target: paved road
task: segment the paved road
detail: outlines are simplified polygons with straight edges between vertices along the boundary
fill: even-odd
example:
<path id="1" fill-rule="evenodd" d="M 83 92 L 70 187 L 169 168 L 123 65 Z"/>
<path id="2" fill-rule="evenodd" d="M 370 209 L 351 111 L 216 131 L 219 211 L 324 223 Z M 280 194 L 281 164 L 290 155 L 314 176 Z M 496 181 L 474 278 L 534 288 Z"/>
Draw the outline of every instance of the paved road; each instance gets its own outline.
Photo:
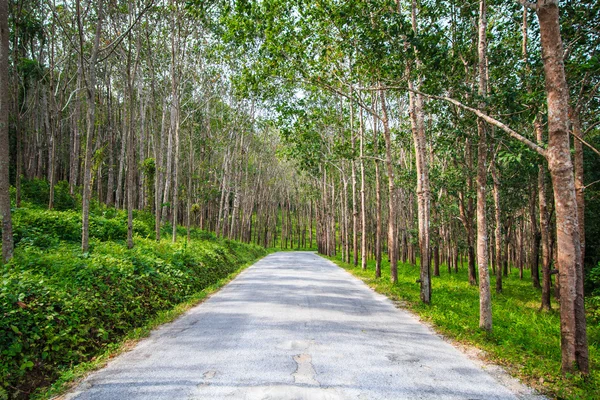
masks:
<path id="1" fill-rule="evenodd" d="M 115 359 L 105 368 L 91 375 L 67 398 L 80 399 L 312 399 L 515 399 L 525 397 L 510 390 L 491 375 L 406 312 L 398 309 L 386 298 L 375 293 L 362 282 L 328 261 L 308 252 L 283 252 L 270 255 L 249 268 L 219 292 L 172 323 L 163 326 L 129 352 Z"/>

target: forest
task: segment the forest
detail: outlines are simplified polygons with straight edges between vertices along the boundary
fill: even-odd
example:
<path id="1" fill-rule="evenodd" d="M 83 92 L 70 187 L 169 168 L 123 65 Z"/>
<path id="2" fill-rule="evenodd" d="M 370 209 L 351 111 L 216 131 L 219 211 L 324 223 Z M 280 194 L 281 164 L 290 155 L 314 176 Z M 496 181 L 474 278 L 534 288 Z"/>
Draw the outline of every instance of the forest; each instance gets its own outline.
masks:
<path id="1" fill-rule="evenodd" d="M 271 250 L 313 249 L 361 277 L 377 290 L 403 301 L 443 333 L 486 350 L 493 359 L 546 394 L 558 398 L 598 398 L 600 390 L 600 2 L 593 0 L 442 0 L 364 0 L 358 1 L 306 0 L 0 0 L 0 211 L 2 222 L 2 284 L 0 294 L 0 398 L 46 398 L 53 383 L 68 380 L 78 365 L 89 362 L 144 325 Z"/>

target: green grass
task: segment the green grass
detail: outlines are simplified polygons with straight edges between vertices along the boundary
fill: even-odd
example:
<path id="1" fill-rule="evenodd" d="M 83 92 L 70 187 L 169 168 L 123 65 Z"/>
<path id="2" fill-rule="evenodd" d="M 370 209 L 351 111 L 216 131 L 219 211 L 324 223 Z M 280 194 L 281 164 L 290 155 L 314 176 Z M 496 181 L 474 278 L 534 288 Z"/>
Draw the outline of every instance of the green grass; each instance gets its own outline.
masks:
<path id="1" fill-rule="evenodd" d="M 560 321 L 556 302 L 552 303 L 555 311 L 545 312 L 539 311 L 541 292 L 532 287 L 530 279 L 519 280 L 516 272 L 504 278 L 504 293 L 492 295 L 493 321 L 493 330 L 490 334 L 479 329 L 479 303 L 478 288 L 469 285 L 466 268 L 462 268 L 458 274 L 449 274 L 443 269 L 440 277 L 432 277 L 432 305 L 425 305 L 419 301 L 419 267 L 398 263 L 398 283 L 391 285 L 389 265 L 386 261 L 382 267 L 382 278 L 374 279 L 374 261 L 369 261 L 367 271 L 342 262 L 340 257 L 333 257 L 333 261 L 364 281 L 376 291 L 396 300 L 402 300 L 407 307 L 433 326 L 440 333 L 462 343 L 475 346 L 485 351 L 486 358 L 504 366 L 507 371 L 546 394 L 562 399 L 600 399 L 600 327 L 589 319 L 588 328 L 591 374 L 585 379 L 578 375 L 563 376 L 560 371 L 561 362 L 560 339 Z M 495 288 L 495 278 L 492 276 L 491 287 Z"/>

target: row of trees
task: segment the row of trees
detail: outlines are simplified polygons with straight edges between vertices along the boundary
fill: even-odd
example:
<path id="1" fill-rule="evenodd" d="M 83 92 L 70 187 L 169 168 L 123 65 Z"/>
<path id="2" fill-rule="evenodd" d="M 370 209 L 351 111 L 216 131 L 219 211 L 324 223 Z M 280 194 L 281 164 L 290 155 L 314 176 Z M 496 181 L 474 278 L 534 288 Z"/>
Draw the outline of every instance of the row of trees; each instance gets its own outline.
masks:
<path id="1" fill-rule="evenodd" d="M 584 190 L 584 145 L 598 153 L 587 141 L 597 137 L 599 33 L 586 27 L 598 18 L 598 6 L 589 2 L 566 2 L 561 14 L 557 1 L 437 2 L 422 1 L 308 2 L 268 1 L 225 4 L 219 17 L 231 45 L 245 51 L 242 89 L 261 94 L 265 102 L 279 105 L 279 124 L 292 157 L 313 179 L 320 193 L 317 221 L 318 251 L 330 255 L 342 250 L 343 258 L 365 267 L 369 254 L 376 259 L 376 276 L 380 274 L 382 251 L 388 252 L 392 281 L 397 279 L 398 258 L 420 264 L 421 301 L 432 302 L 431 275 L 439 274 L 443 257 L 450 272 L 466 254 L 470 282 L 480 288 L 480 328 L 492 330 L 490 265 L 496 276 L 496 291 L 502 292 L 502 278 L 513 264 L 523 277 L 524 264 L 530 268 L 533 286 L 542 288 L 541 309 L 550 310 L 552 278 L 555 273 L 560 301 L 563 371 L 588 373 L 588 363 L 584 298 L 585 211 Z"/>
<path id="2" fill-rule="evenodd" d="M 72 3 L 32 0 L 11 0 L 2 16 L 7 23 L 4 66 L 6 89 L 1 96 L 3 115 L 6 119 L 2 163 L 3 257 L 6 262 L 13 252 L 10 212 L 9 181 L 15 186 L 15 205 L 20 208 L 22 201 L 22 179 L 47 179 L 50 187 L 48 209 L 54 208 L 54 189 L 58 181 L 67 181 L 72 195 L 81 196 L 82 220 L 82 252 L 89 249 L 89 217 L 94 201 L 109 207 L 113 206 L 128 210 L 128 247 L 134 246 L 133 229 L 134 209 L 154 212 L 156 222 L 156 239 L 160 241 L 161 229 L 168 221 L 172 227 L 172 239 L 176 240 L 178 224 L 212 230 L 221 236 L 260 243 L 268 247 L 281 243 L 297 246 L 312 239 L 310 219 L 311 206 L 303 180 L 289 163 L 281 161 L 277 156 L 281 145 L 276 131 L 260 117 L 254 101 L 235 96 L 230 81 L 234 55 L 222 58 L 217 54 L 218 38 L 199 24 L 198 13 L 179 1 L 77 1 Z"/>

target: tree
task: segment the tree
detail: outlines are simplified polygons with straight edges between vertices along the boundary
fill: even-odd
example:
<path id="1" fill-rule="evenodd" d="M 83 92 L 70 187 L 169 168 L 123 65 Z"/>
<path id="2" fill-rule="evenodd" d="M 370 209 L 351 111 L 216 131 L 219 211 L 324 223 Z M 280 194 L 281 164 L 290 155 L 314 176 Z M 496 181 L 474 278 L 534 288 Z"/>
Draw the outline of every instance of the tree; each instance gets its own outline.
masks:
<path id="1" fill-rule="evenodd" d="M 569 131 L 569 92 L 565 76 L 562 39 L 560 29 L 558 0 L 542 0 L 535 4 L 523 1 L 520 2 L 535 10 L 539 20 L 547 94 L 548 120 L 548 138 L 547 161 L 553 185 L 556 215 L 558 265 L 560 277 L 560 291 L 562 363 L 563 372 L 580 371 L 585 374 L 589 373 L 589 362 L 583 289 L 583 267 L 578 219 L 578 213 L 572 162 L 570 154 Z"/>
<path id="2" fill-rule="evenodd" d="M 2 220 L 2 261 L 6 262 L 12 258 L 13 252 L 13 243 L 12 228 L 9 174 L 9 128 L 8 124 L 9 108 L 9 40 L 8 17 L 8 1 L 0 1 L 0 212 Z"/>
<path id="3" fill-rule="evenodd" d="M 86 60 L 84 50 L 85 41 L 84 36 L 83 18 L 81 10 L 81 0 L 76 0 L 76 14 L 78 30 L 79 44 L 79 67 L 84 77 L 85 90 L 87 102 L 86 124 L 87 126 L 85 147 L 84 170 L 83 188 L 82 205 L 82 251 L 87 252 L 89 248 L 89 220 L 90 204 L 92 188 L 92 168 L 93 140 L 96 124 L 96 103 L 95 99 L 96 91 L 96 72 L 100 42 L 104 13 L 104 5 L 103 0 L 96 1 L 96 10 L 97 18 L 92 48 L 89 59 Z"/>

